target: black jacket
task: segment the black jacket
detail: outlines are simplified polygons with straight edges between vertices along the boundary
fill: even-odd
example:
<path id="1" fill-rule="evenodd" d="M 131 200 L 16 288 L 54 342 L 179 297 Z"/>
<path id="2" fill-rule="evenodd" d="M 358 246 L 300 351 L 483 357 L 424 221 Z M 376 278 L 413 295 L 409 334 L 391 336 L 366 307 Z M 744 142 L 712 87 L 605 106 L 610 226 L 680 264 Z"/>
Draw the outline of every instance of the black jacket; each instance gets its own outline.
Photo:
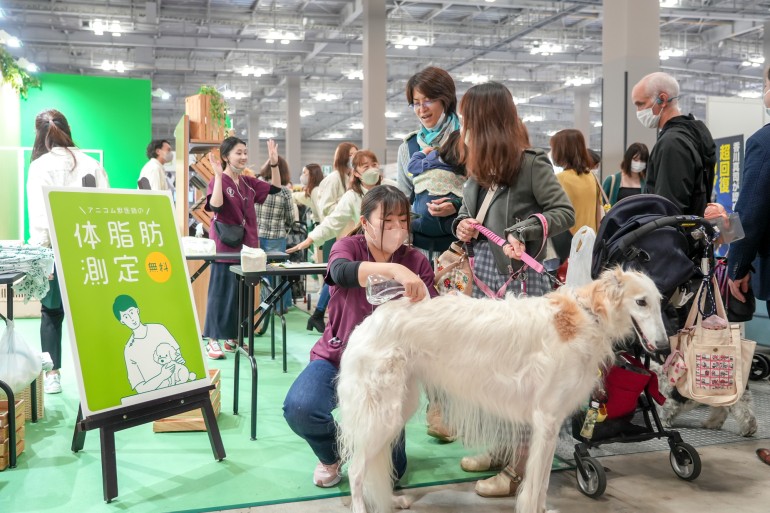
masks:
<path id="1" fill-rule="evenodd" d="M 716 146 L 710 133 L 704 122 L 695 119 L 691 114 L 674 117 L 667 122 L 659 133 L 657 141 L 652 150 L 647 167 L 646 192 L 662 196 L 670 200 L 678 206 L 684 214 L 702 216 L 711 197 L 714 181 L 714 167 L 716 163 Z"/>

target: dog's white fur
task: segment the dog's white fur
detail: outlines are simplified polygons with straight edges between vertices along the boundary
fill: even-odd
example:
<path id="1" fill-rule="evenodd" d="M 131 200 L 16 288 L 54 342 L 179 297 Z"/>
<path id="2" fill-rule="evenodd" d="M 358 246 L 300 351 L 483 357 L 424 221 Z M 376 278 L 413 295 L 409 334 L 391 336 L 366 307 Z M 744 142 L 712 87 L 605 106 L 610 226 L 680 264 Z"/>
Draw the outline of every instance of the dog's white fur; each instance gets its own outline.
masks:
<path id="1" fill-rule="evenodd" d="M 520 513 L 543 513 L 558 431 L 565 418 L 587 399 L 598 380 L 597 368 L 611 361 L 614 342 L 633 334 L 632 315 L 643 335 L 655 346 L 664 347 L 668 344 L 660 312 L 660 296 L 653 282 L 641 273 L 615 270 L 605 272 L 599 279 L 579 289 L 564 288 L 543 297 L 519 298 L 509 296 L 503 301 L 473 299 L 463 296 L 446 296 L 413 304 L 404 299 L 383 305 L 353 332 L 342 359 L 337 390 L 339 399 L 339 439 L 342 458 L 348 462 L 354 513 L 383 513 L 392 511 L 392 446 L 405 424 L 417 409 L 421 384 L 441 398 L 445 421 L 471 446 L 514 449 L 528 431 L 529 454 L 515 509 Z"/>

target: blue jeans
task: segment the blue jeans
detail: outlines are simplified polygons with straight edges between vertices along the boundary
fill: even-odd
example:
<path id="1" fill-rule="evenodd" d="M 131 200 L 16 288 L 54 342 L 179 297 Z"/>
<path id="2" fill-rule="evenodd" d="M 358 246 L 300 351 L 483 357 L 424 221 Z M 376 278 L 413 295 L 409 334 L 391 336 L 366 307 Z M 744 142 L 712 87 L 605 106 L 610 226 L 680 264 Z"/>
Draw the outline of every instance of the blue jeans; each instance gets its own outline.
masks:
<path id="1" fill-rule="evenodd" d="M 335 421 L 332 416 L 332 410 L 337 406 L 336 386 L 337 368 L 328 361 L 320 359 L 311 361 L 293 383 L 284 401 L 284 417 L 291 429 L 308 443 L 315 454 L 322 463 L 329 465 L 339 461 L 336 438 L 337 434 Z M 400 479 L 406 471 L 407 459 L 405 449 L 405 440 L 403 430 L 393 450 L 392 457 L 396 476 Z"/>
<path id="2" fill-rule="evenodd" d="M 319 294 L 319 296 L 316 308 L 320 311 L 325 312 L 329 302 L 330 298 L 330 293 L 328 284 L 324 282 Z"/>
<path id="3" fill-rule="evenodd" d="M 266 252 L 273 251 L 286 252 L 286 238 L 271 239 L 259 237 L 260 248 Z M 293 302 L 291 291 L 287 291 L 284 295 L 281 302 L 276 307 L 282 307 L 283 311 L 287 310 L 292 306 Z M 270 282 L 274 288 L 277 282 L 276 277 L 270 277 Z M 264 294 L 263 298 L 267 296 Z"/>

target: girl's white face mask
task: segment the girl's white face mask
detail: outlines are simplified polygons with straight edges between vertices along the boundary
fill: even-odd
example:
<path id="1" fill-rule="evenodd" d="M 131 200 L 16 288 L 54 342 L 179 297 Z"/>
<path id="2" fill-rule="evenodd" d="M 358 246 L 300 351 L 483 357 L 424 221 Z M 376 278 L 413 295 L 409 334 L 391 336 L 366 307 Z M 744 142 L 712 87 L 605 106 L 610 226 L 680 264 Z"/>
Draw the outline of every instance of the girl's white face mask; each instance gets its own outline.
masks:
<path id="1" fill-rule="evenodd" d="M 637 161 L 632 161 L 631 164 L 631 171 L 635 173 L 640 173 L 646 169 L 646 164 L 645 162 Z"/>
<path id="2" fill-rule="evenodd" d="M 402 228 L 398 228 L 381 230 L 375 230 L 374 235 L 369 232 L 368 227 L 373 226 L 368 222 L 364 228 L 366 240 L 386 254 L 391 254 L 393 253 L 406 242 L 408 235 L 408 230 Z"/>

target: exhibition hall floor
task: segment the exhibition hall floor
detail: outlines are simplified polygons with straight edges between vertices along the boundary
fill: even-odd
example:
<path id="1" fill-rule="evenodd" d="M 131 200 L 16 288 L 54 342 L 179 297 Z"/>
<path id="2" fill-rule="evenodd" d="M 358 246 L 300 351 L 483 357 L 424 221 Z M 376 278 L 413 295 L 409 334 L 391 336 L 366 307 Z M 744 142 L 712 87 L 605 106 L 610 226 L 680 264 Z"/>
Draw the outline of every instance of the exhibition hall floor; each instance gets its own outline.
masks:
<path id="1" fill-rule="evenodd" d="M 63 366 L 63 394 L 45 396 L 45 417 L 36 424 L 26 422 L 26 449 L 19 458 L 18 467 L 0 472 L 0 512 L 140 512 L 245 511 L 261 513 L 340 512 L 348 511 L 349 497 L 345 478 L 339 487 L 323 490 L 312 485 L 311 476 L 316 460 L 306 444 L 289 430 L 282 417 L 281 403 L 291 383 L 307 362 L 309 350 L 319 335 L 305 331 L 307 313 L 294 309 L 288 314 L 289 342 L 288 374 L 281 372 L 280 353 L 271 361 L 268 337 L 258 338 L 255 347 L 260 372 L 257 441 L 249 441 L 248 364 L 242 361 L 239 416 L 232 415 L 233 357 L 208 363 L 222 372 L 222 411 L 218 420 L 227 456 L 223 462 L 215 462 L 205 433 L 153 433 L 149 424 L 116 433 L 119 497 L 108 505 L 103 500 L 98 432 L 88 432 L 84 450 L 74 455 L 70 450 L 72 430 L 79 403 L 67 341 Z M 738 437 L 733 419 L 729 419 L 723 431 L 709 431 L 697 428 L 707 411 L 697 410 L 681 419 L 683 439 L 699 448 L 703 464 L 703 474 L 691 484 L 678 479 L 671 470 L 665 441 L 607 446 L 591 452 L 609 469 L 607 493 L 596 502 L 579 493 L 570 463 L 574 441 L 562 433 L 554 466 L 551 483 L 549 505 L 564 512 L 684 512 L 716 508 L 746 512 L 765 511 L 770 503 L 770 467 L 761 463 L 754 453 L 755 448 L 770 445 L 770 383 L 751 384 L 761 430 L 752 439 Z M 513 511 L 513 501 L 484 499 L 473 494 L 473 481 L 480 476 L 463 472 L 457 463 L 468 451 L 458 443 L 442 445 L 426 435 L 423 416 L 418 415 L 407 427 L 408 473 L 402 481 L 405 494 L 414 499 L 413 512 Z M 20 319 L 16 326 L 32 346 L 38 343 L 39 319 Z"/>

